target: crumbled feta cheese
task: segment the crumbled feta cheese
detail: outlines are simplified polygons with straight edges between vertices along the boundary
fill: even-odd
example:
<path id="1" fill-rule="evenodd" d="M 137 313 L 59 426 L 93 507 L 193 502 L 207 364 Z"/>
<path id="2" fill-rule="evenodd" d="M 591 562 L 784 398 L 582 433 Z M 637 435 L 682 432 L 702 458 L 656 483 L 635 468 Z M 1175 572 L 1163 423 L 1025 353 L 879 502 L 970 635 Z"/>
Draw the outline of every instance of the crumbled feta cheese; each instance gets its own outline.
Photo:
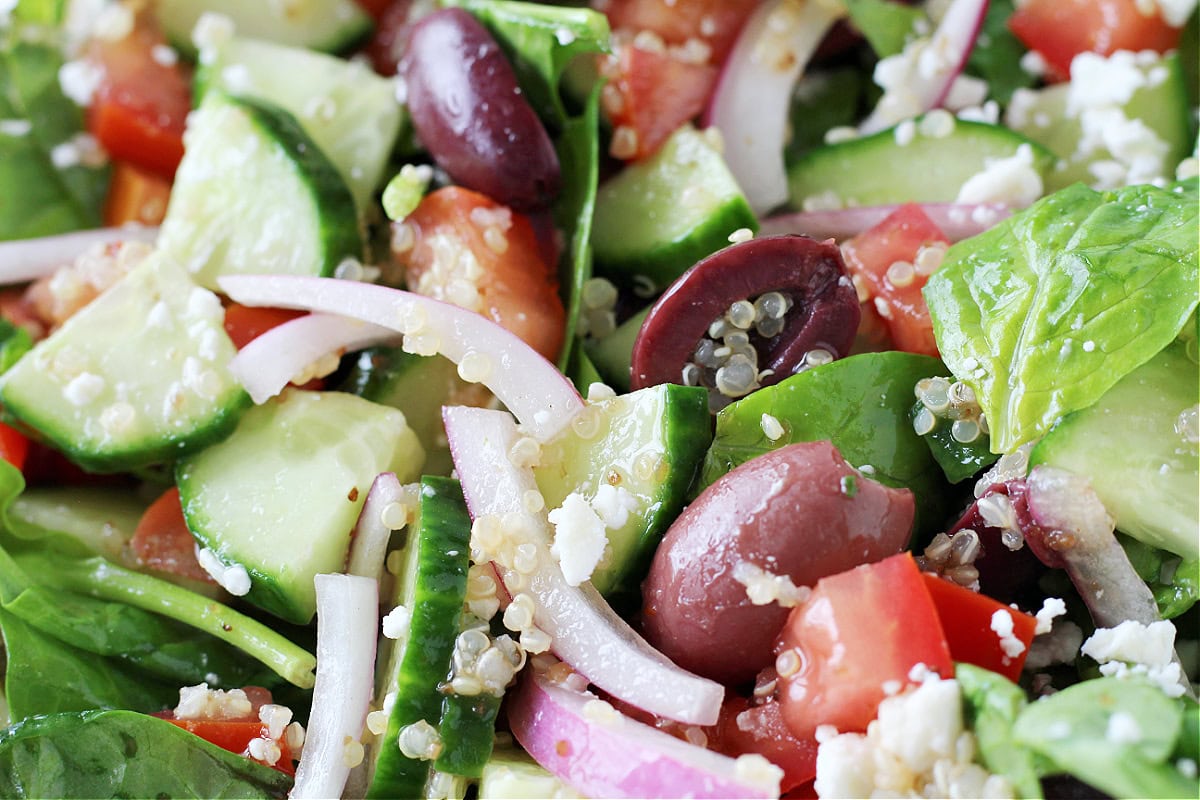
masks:
<path id="1" fill-rule="evenodd" d="M 1051 632 L 1054 619 L 1067 613 L 1065 603 L 1061 598 L 1048 597 L 1044 600 L 1041 608 L 1036 614 L 1036 622 L 1035 635 L 1043 635 Z"/>
<path id="2" fill-rule="evenodd" d="M 124 3 L 117 2 L 106 4 L 97 17 L 92 29 L 93 36 L 97 39 L 108 41 L 118 41 L 127 37 L 133 31 L 135 19 L 132 8 Z"/>
<path id="3" fill-rule="evenodd" d="M 1170 621 L 1161 620 L 1146 626 L 1130 619 L 1113 628 L 1100 628 L 1082 645 L 1081 652 L 1099 662 L 1101 674 L 1119 678 L 1142 676 L 1159 686 L 1167 696 L 1178 697 L 1184 692 L 1183 677 L 1179 663 L 1174 660 L 1175 627 Z"/>
<path id="4" fill-rule="evenodd" d="M 86 405 L 97 399 L 106 386 L 104 378 L 93 373 L 83 372 L 73 378 L 66 386 L 63 391 L 64 398 L 73 405 L 79 407 Z"/>
<path id="5" fill-rule="evenodd" d="M 607 483 L 602 483 L 598 488 L 595 496 L 591 502 L 592 507 L 608 529 L 618 529 L 623 527 L 627 524 L 630 513 L 637 510 L 639 504 L 635 496 L 622 486 L 613 486 Z"/>
<path id="6" fill-rule="evenodd" d="M 558 560 L 565 579 L 569 585 L 576 586 L 589 579 L 603 555 L 608 542 L 604 522 L 589 502 L 581 495 L 573 492 L 565 498 L 562 505 L 550 512 L 548 518 L 555 530 L 554 540 L 550 551 Z"/>
<path id="7" fill-rule="evenodd" d="M 1097 181 L 1093 186 L 1098 189 L 1109 189 L 1131 184 L 1148 182 L 1165 175 L 1169 145 L 1164 141 L 1140 119 L 1129 119 L 1121 109 L 1116 107 L 1086 108 L 1080 115 L 1082 134 L 1074 157 L 1083 158 L 1106 152 L 1113 157 L 1109 160 L 1102 160 L 1091 166 Z M 1095 169 L 1100 163 L 1106 166 Z"/>
<path id="8" fill-rule="evenodd" d="M 202 64 L 210 64 L 215 60 L 217 50 L 226 43 L 232 39 L 235 33 L 235 26 L 233 20 L 222 14 L 211 12 L 204 12 L 193 27 L 191 38 L 199 53 L 199 59 Z"/>
<path id="9" fill-rule="evenodd" d="M 178 61 L 178 52 L 168 45 L 164 44 L 157 44 L 152 47 L 151 54 L 154 61 L 160 65 L 165 66 L 174 66 Z"/>
<path id="10" fill-rule="evenodd" d="M 1014 620 L 1010 611 L 1003 609 L 999 609 L 992 615 L 990 625 L 992 631 L 996 633 L 999 639 L 1001 648 L 1007 659 L 1015 658 L 1025 651 L 1025 644 L 1014 635 Z"/>
<path id="11" fill-rule="evenodd" d="M 987 159 L 983 170 L 969 178 L 959 190 L 956 203 L 1002 203 L 1017 207 L 1029 206 L 1043 193 L 1043 183 L 1040 175 L 1035 168 L 1032 148 L 1027 144 L 1021 144 L 1013 156 L 999 159 Z"/>
<path id="12" fill-rule="evenodd" d="M 245 567 L 239 564 L 226 565 L 213 550 L 196 545 L 196 557 L 200 565 L 213 579 L 219 585 L 234 596 L 245 596 L 252 587 L 251 579 Z"/>
<path id="13" fill-rule="evenodd" d="M 1169 26 L 1177 28 L 1183 27 L 1196 7 L 1196 0 L 1137 0 L 1138 7 L 1143 13 L 1152 14 L 1156 12 L 1160 13 L 1163 19 Z"/>
<path id="14" fill-rule="evenodd" d="M 1070 67 L 1070 80 L 1067 98 L 1067 116 L 1078 116 L 1084 109 L 1111 106 L 1121 106 L 1127 104 L 1135 91 L 1147 84 L 1147 77 L 1138 67 L 1136 54 L 1126 50 L 1120 50 L 1106 56 L 1086 51 L 1075 56 Z"/>
<path id="15" fill-rule="evenodd" d="M 987 82 L 971 76 L 963 74 L 955 78 L 943 103 L 944 108 L 960 113 L 970 108 L 976 108 L 982 105 L 987 97 L 989 89 Z"/>
<path id="16" fill-rule="evenodd" d="M 286 728 L 292 721 L 293 713 L 290 708 L 277 704 L 267 703 L 260 707 L 258 716 L 260 721 L 267 725 L 269 738 L 279 740 L 285 735 Z"/>
<path id="17" fill-rule="evenodd" d="M 23 137 L 28 135 L 32 130 L 32 124 L 29 120 L 21 119 L 0 119 L 0 135 L 15 137 Z"/>
<path id="18" fill-rule="evenodd" d="M 60 68 L 58 74 L 58 81 L 63 94 L 80 107 L 89 107 L 93 97 L 104 77 L 104 70 L 95 63 L 85 60 L 72 60 L 64 63 Z"/>

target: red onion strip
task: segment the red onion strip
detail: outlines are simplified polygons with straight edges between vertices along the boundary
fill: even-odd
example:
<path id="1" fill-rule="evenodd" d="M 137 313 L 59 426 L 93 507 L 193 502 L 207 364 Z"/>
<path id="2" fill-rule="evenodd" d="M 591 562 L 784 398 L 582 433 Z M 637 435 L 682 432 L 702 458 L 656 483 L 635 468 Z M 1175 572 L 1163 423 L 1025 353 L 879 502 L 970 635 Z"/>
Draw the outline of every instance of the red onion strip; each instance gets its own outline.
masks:
<path id="1" fill-rule="evenodd" d="M 47 237 L 0 242 L 0 285 L 6 285 L 23 283 L 49 275 L 59 267 L 72 263 L 77 257 L 96 244 L 107 244 L 130 241 L 138 241 L 153 244 L 158 236 L 159 227 L 132 226 L 114 227 L 80 231 Z"/>
<path id="2" fill-rule="evenodd" d="M 328 354 L 340 354 L 398 338 L 397 333 L 393 330 L 359 320 L 332 314 L 313 313 L 291 320 L 264 333 L 244 346 L 230 363 L 230 370 L 246 389 L 255 403 L 260 404 L 277 394 L 304 370 Z"/>
<path id="3" fill-rule="evenodd" d="M 767 0 L 750 17 L 741 31 L 721 74 L 705 119 L 719 129 L 725 141 L 724 159 L 756 213 L 763 213 L 783 203 L 789 197 L 783 156 L 791 94 L 795 84 L 827 31 L 844 13 L 839 4 L 815 0 L 799 3 L 789 0 Z"/>
<path id="4" fill-rule="evenodd" d="M 778 798 L 781 771 L 764 760 L 744 757 L 737 760 L 690 743 L 625 716 L 590 693 L 575 691 L 528 670 L 506 705 L 509 724 L 516 739 L 544 767 L 587 797 L 624 798 Z"/>
<path id="5" fill-rule="evenodd" d="M 335 574 L 322 574 L 315 577 L 317 601 L 317 667 L 313 699 L 303 751 L 290 798 L 340 798 L 350 770 L 345 758 L 346 737 L 359 741 L 363 731 L 373 688 L 375 651 L 379 627 L 377 582 L 364 577 Z"/>
<path id="6" fill-rule="evenodd" d="M 418 500 L 418 484 L 401 485 L 394 473 L 386 472 L 377 476 L 370 489 L 354 529 L 346 573 L 378 580 L 382 578 L 388 544 L 393 530 L 399 530 L 402 525 L 393 528 L 387 519 L 390 506 L 415 507 Z"/>
<path id="7" fill-rule="evenodd" d="M 759 235 L 802 234 L 821 240 L 832 238 L 840 243 L 873 227 L 900 207 L 899 205 L 883 205 L 835 210 L 791 213 L 773 216 L 762 220 Z M 971 237 L 987 230 L 1013 213 L 1008 206 L 1001 204 L 971 204 L 931 203 L 920 207 L 953 243 Z"/>
<path id="8" fill-rule="evenodd" d="M 381 286 L 330 278 L 286 276 L 228 276 L 218 280 L 223 291 L 236 301 L 248 305 L 264 305 L 327 312 L 366 321 L 406 335 L 406 344 L 416 337 L 425 350 L 435 352 L 459 364 L 468 356 L 474 357 L 474 368 L 486 374 L 482 381 L 536 438 L 545 440 L 564 428 L 584 404 L 571 382 L 552 365 L 512 333 L 476 313 L 423 296 Z"/>
<path id="9" fill-rule="evenodd" d="M 553 652 L 609 694 L 653 714 L 689 724 L 706 725 L 715 723 L 724 691 L 721 685 L 681 669 L 643 640 L 586 581 L 578 587 L 569 586 L 550 550 L 553 535 L 544 509 L 536 514 L 527 510 L 523 502 L 526 492 L 538 490 L 531 469 L 514 465 L 508 454 L 520 436 L 510 414 L 498 411 L 464 407 L 446 407 L 443 416 L 453 458 L 472 518 L 493 515 L 518 522 L 536 549 L 536 564 L 530 572 L 520 573 L 496 563 L 497 570 L 510 593 L 529 591 L 535 602 L 534 623 L 551 637 Z"/>

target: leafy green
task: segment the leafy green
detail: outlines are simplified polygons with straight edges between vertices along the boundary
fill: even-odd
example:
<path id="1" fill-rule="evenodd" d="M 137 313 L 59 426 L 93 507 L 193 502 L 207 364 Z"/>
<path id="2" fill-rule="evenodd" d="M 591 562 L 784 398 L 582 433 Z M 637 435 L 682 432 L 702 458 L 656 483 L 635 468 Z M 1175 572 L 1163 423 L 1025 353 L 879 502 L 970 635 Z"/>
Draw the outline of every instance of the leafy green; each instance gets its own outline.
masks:
<path id="1" fill-rule="evenodd" d="M 1013 12 L 1013 0 L 991 0 L 980 33 L 969 57 L 966 69 L 967 74 L 983 79 L 988 83 L 990 96 L 1001 104 L 1008 104 L 1015 89 L 1033 86 L 1037 77 L 1021 68 L 1021 59 L 1027 49 L 1008 28 L 1008 21 Z"/>
<path id="2" fill-rule="evenodd" d="M 1037 764 L 1032 752 L 1012 740 L 1012 727 L 1020 712 L 1027 704 L 1025 693 L 1020 687 L 998 674 L 970 664 L 960 663 L 955 665 L 955 676 L 963 694 L 966 722 L 975 735 L 980 759 L 988 771 L 1005 776 L 1018 791 L 1020 797 L 1041 799 L 1043 795 L 1037 771 Z"/>
<path id="3" fill-rule="evenodd" d="M 1119 533 L 1117 537 L 1139 576 L 1147 583 L 1154 595 L 1161 616 L 1165 619 L 1173 619 L 1188 611 L 1200 597 L 1200 560 L 1192 559 L 1180 560 L 1173 554 Z"/>
<path id="4" fill-rule="evenodd" d="M 943 419 L 938 419 L 933 430 L 921 437 L 938 463 L 950 483 L 958 483 L 977 474 L 981 469 L 994 463 L 999 456 L 991 452 L 989 445 L 990 437 L 982 434 L 971 443 L 960 442 L 952 436 L 952 423 Z M 919 401 L 913 407 L 911 417 L 914 419 L 923 406 Z"/>
<path id="5" fill-rule="evenodd" d="M 1114 797 L 1200 797 L 1200 785 L 1194 777 L 1184 777 L 1171 760 L 1183 732 L 1184 703 L 1167 697 L 1157 686 L 1138 680 L 1099 678 L 1084 681 L 1023 708 L 1013 726 L 1014 743 L 1030 748 L 1051 762 L 1047 773 L 1067 773 Z"/>
<path id="6" fill-rule="evenodd" d="M 63 21 L 65 15 L 67 0 L 17 0 L 16 6 L 13 10 L 13 18 L 20 22 L 44 25 L 57 25 Z"/>
<path id="7" fill-rule="evenodd" d="M 565 122 L 568 116 L 559 91 L 560 80 L 573 59 L 583 54 L 608 52 L 610 32 L 607 17 L 602 13 L 586 8 L 541 5 L 511 0 L 452 0 L 445 4 L 462 6 L 476 16 L 489 30 L 505 50 L 513 63 L 519 81 L 531 104 L 543 117 L 552 121 L 556 127 Z"/>
<path id="8" fill-rule="evenodd" d="M 100 210 L 107 187 L 108 170 L 77 165 L 59 169 L 53 164 L 52 149 L 69 141 L 83 130 L 82 111 L 63 95 L 57 78 L 63 57 L 51 45 L 22 40 L 14 33 L 0 29 L 0 119 L 8 123 L 0 132 L 0 240 L 48 235 L 100 225 Z"/>
<path id="9" fill-rule="evenodd" d="M 244 757 L 226 751 L 166 721 L 129 711 L 118 710 L 60 714 L 27 720 L 0 734 L 0 797 L 109 798 L 281 798 L 286 796 L 293 782 L 289 776 Z"/>
<path id="10" fill-rule="evenodd" d="M 928 18 L 920 8 L 906 5 L 890 0 L 846 0 L 845 4 L 851 23 L 861 32 L 877 55 L 882 58 L 902 52 L 907 40 L 914 35 L 916 26 Z"/>
<path id="11" fill-rule="evenodd" d="M 834 127 L 855 125 L 865 87 L 869 81 L 861 70 L 849 66 L 807 73 L 798 83 L 789 110 L 792 135 L 785 149 L 785 158 L 789 163 L 806 152 L 823 145 L 826 132 Z"/>
<path id="12" fill-rule="evenodd" d="M 913 428 L 909 416 L 915 383 L 922 378 L 945 374 L 942 363 L 931 357 L 895 351 L 857 355 L 802 372 L 776 384 L 759 390 L 722 410 L 717 416 L 715 437 L 702 468 L 699 487 L 707 486 L 738 465 L 758 455 L 794 442 L 830 440 L 849 463 L 885 485 L 912 489 L 918 506 L 918 529 L 926 531 L 942 524 L 946 489 L 941 470 Z M 772 442 L 761 427 L 764 413 L 773 416 L 784 426 L 784 436 Z M 872 398 L 872 402 L 864 404 L 862 398 Z"/>
<path id="13" fill-rule="evenodd" d="M 1063 415 L 1091 405 L 1120 379 L 1166 346 L 1178 333 L 1197 305 L 1197 220 L 1199 203 L 1196 178 L 1163 188 L 1143 184 L 1101 194 L 1078 184 L 1049 196 L 985 233 L 952 246 L 942 267 L 924 289 L 941 355 L 955 376 L 972 386 L 990 424 L 993 451 L 1003 454 L 1045 433 Z"/>
<path id="14" fill-rule="evenodd" d="M 6 371 L 27 352 L 31 349 L 33 344 L 31 335 L 25 328 L 17 326 L 5 319 L 0 318 L 0 374 Z"/>

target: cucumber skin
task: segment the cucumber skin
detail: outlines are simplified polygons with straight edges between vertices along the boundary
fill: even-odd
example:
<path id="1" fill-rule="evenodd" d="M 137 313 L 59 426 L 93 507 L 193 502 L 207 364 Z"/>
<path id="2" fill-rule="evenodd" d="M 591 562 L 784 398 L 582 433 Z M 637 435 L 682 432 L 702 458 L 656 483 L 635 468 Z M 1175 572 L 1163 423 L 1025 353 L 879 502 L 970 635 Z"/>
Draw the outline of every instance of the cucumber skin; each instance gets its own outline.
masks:
<path id="1" fill-rule="evenodd" d="M 409 534 L 409 548 L 416 548 L 405 560 L 416 565 L 403 576 L 397 576 L 396 599 L 411 595 L 412 618 L 396 677 L 396 698 L 385 733 L 380 739 L 380 753 L 367 798 L 422 798 L 432 762 L 409 759 L 398 750 L 397 739 L 401 727 L 423 720 L 436 727 L 442 715 L 443 697 L 438 688 L 448 675 L 466 597 L 471 521 L 457 480 L 426 475 L 421 481 L 419 522 Z M 405 576 L 414 580 L 415 585 L 404 587 L 401 582 Z M 407 646 L 419 641 L 420 647 Z"/>
<path id="2" fill-rule="evenodd" d="M 495 738 L 495 725 L 502 698 L 488 692 L 472 697 L 453 694 L 447 696 L 443 702 L 442 720 L 439 727 L 444 747 L 442 754 L 434 761 L 434 768 L 440 772 L 470 778 L 479 778 L 491 757 Z"/>

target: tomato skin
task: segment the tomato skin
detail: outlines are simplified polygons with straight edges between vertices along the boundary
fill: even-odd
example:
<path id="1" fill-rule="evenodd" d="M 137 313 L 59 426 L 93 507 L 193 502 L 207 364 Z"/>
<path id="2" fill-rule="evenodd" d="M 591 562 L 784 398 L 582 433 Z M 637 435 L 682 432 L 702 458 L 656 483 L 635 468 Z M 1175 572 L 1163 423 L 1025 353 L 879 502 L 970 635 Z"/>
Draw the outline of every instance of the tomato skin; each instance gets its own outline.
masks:
<path id="1" fill-rule="evenodd" d="M 29 440 L 20 432 L 4 423 L 0 423 L 0 458 L 14 466 L 19 470 L 23 471 L 29 450 Z"/>
<path id="2" fill-rule="evenodd" d="M 1009 28 L 1026 46 L 1042 55 L 1056 77 L 1064 79 L 1069 76 L 1071 60 L 1080 53 L 1090 51 L 1107 55 L 1118 50 L 1166 52 L 1176 47 L 1180 39 L 1181 29 L 1169 27 L 1156 8 L 1153 14 L 1144 14 L 1138 9 L 1136 0 L 1029 0 L 1018 6 L 1009 19 Z"/>
<path id="3" fill-rule="evenodd" d="M 711 63 L 720 64 L 731 49 L 744 22 L 762 0 L 690 0 L 681 3 L 674 0 L 610 0 L 604 10 L 613 29 L 626 29 L 633 32 L 648 30 L 658 34 L 668 45 L 683 45 L 690 39 L 702 41 L 712 49 Z"/>
<path id="4" fill-rule="evenodd" d="M 757 705 L 751 705 L 748 699 L 730 693 L 723 702 L 718 721 L 710 736 L 709 744 L 710 748 L 735 758 L 744 754 L 760 754 L 785 771 L 780 787 L 783 793 L 812 780 L 816 773 L 817 742 L 813 739 L 800 739 L 794 736 L 784 722 L 781 703 L 772 699 Z"/>
<path id="5" fill-rule="evenodd" d="M 900 207 L 874 227 L 843 243 L 841 249 L 847 267 L 855 279 L 866 287 L 868 300 L 881 315 L 896 349 L 935 357 L 939 356 L 930 315 L 921 291 L 929 277 L 914 273 L 912 281 L 904 286 L 895 285 L 887 277 L 888 269 L 897 261 L 913 262 L 922 247 L 938 243 L 949 244 L 948 238 L 917 204 L 909 203 Z"/>
<path id="6" fill-rule="evenodd" d="M 267 736 L 267 726 L 258 720 L 181 720 L 166 716 L 167 721 L 227 751 L 249 757 L 249 744 L 251 740 Z M 271 767 L 287 775 L 295 775 L 295 770 L 290 749 L 284 740 L 274 740 L 281 753 L 279 760 Z"/>
<path id="7" fill-rule="evenodd" d="M 158 175 L 144 170 L 124 161 L 119 161 L 113 164 L 113 171 L 103 209 L 104 225 L 115 227 L 131 223 L 146 225 L 157 225 L 162 222 L 169 200 L 171 182 Z"/>
<path id="8" fill-rule="evenodd" d="M 952 658 L 956 661 L 972 664 L 1002 675 L 1015 682 L 1019 679 L 1037 624 L 1035 618 L 983 594 L 976 592 L 934 575 L 923 574 L 927 589 L 937 610 Z M 1024 650 L 1015 657 L 1008 657 L 1001 648 L 999 636 L 991 629 L 991 620 L 994 613 L 1001 610 L 1009 612 L 1013 620 L 1013 636 L 1023 642 Z"/>
<path id="9" fill-rule="evenodd" d="M 215 585 L 215 581 L 200 565 L 195 554 L 195 540 L 187 526 L 183 513 L 178 487 L 171 487 L 148 507 L 139 521 L 129 543 L 139 563 L 151 569 L 185 577 Z"/>
<path id="10" fill-rule="evenodd" d="M 804 740 L 813 738 L 818 725 L 831 724 L 841 732 L 866 730 L 885 694 L 883 684 L 894 680 L 899 688 L 911 683 L 910 672 L 918 663 L 946 678 L 953 674 L 953 664 L 935 607 L 912 555 L 906 552 L 819 580 L 809 600 L 793 609 L 778 641 L 777 652 L 786 659 L 791 652 L 800 661 L 796 671 L 780 673 L 779 688 L 784 722 L 795 737 Z"/>
<path id="11" fill-rule="evenodd" d="M 406 280 L 410 290 L 477 311 L 522 339 L 548 360 L 556 360 L 564 338 L 565 312 L 558 290 L 555 272 L 544 260 L 533 228 L 527 216 L 508 209 L 480 193 L 451 185 L 428 194 L 403 224 L 412 226 L 413 248 L 397 255 L 406 268 Z M 505 231 L 490 221 L 511 216 L 511 226 Z"/>
<path id="12" fill-rule="evenodd" d="M 120 40 L 92 39 L 83 56 L 103 69 L 104 76 L 93 98 L 88 114 L 88 128 L 113 159 L 126 161 L 168 180 L 172 179 L 183 153 L 183 132 L 191 104 L 189 81 L 178 64 L 163 64 L 154 59 L 154 48 L 166 44 L 165 38 L 148 13 L 138 13 L 133 31 Z"/>

